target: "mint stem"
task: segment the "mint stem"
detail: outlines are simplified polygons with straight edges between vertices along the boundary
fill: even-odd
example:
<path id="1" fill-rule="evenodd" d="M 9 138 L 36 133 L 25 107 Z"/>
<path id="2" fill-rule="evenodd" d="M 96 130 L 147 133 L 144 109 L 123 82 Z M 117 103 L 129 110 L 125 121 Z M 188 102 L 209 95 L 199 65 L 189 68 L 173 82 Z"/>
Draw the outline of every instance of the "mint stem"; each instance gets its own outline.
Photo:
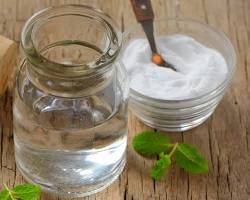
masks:
<path id="1" fill-rule="evenodd" d="M 174 153 L 178 145 L 178 143 L 175 143 L 170 153 L 169 152 L 169 157 L 171 157 Z"/>
<path id="2" fill-rule="evenodd" d="M 7 190 L 11 199 L 11 200 L 15 200 L 15 199 L 12 194 L 12 193 L 6 184 L 4 184 L 5 189 Z"/>

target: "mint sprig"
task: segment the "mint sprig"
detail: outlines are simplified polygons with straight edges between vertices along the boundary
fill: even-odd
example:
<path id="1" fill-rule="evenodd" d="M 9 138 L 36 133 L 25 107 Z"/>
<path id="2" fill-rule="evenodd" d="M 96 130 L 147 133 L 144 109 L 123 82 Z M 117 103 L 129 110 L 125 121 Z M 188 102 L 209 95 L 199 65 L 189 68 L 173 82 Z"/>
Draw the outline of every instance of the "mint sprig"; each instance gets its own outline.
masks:
<path id="1" fill-rule="evenodd" d="M 208 163 L 207 161 L 196 148 L 191 145 L 184 143 L 170 143 L 170 139 L 164 134 L 157 132 L 151 132 L 147 131 L 149 132 L 144 132 L 140 133 L 134 137 L 132 144 L 135 150 L 136 151 L 143 156 L 152 156 L 159 155 L 159 157 L 151 171 L 151 177 L 156 180 L 159 180 L 163 176 L 164 176 L 167 170 L 173 162 L 172 160 L 175 160 L 177 165 L 178 165 L 182 168 L 187 172 L 196 174 L 200 173 L 204 173 L 208 172 Z"/>
<path id="2" fill-rule="evenodd" d="M 0 193 L 0 200 L 37 200 L 39 197 L 41 193 L 41 189 L 40 186 L 29 184 L 22 184 L 24 185 L 19 185 L 13 188 L 12 190 L 10 189 L 5 185 L 4 184 L 5 189 L 1 192 Z"/>

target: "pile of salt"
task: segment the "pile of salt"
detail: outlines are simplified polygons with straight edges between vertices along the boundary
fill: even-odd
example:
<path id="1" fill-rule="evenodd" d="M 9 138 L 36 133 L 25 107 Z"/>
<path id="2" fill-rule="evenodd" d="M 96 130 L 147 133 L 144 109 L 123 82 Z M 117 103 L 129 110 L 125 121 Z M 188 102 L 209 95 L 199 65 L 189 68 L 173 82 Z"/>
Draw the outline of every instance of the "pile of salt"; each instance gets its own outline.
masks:
<path id="1" fill-rule="evenodd" d="M 217 50 L 206 47 L 191 37 L 184 35 L 177 34 L 169 36 L 156 38 L 157 45 L 159 52 L 166 61 L 174 65 L 177 70 L 177 72 L 170 69 L 158 66 L 151 61 L 151 51 L 147 39 L 137 39 L 131 42 L 124 51 L 123 57 L 123 61 L 128 72 L 130 83 L 130 88 L 142 94 L 156 99 L 173 100 L 181 100 L 193 98 L 200 96 L 214 89 L 226 79 L 227 71 L 227 65 L 225 59 Z"/>

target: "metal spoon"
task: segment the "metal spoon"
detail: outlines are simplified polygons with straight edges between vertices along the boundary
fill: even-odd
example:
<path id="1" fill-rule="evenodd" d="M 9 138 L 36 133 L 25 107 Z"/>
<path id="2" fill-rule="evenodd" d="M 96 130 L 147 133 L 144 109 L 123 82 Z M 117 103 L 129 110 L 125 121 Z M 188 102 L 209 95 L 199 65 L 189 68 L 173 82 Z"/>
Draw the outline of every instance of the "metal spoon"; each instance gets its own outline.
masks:
<path id="1" fill-rule="evenodd" d="M 155 41 L 154 36 L 154 29 L 153 25 L 154 15 L 152 7 L 151 2 L 150 0 L 130 0 L 135 14 L 137 20 L 142 26 L 148 40 L 152 53 L 152 62 L 153 62 L 159 66 L 166 67 L 171 69 L 175 71 L 177 71 L 175 67 L 171 64 L 165 61 L 162 57 L 158 52 L 157 50 Z"/>

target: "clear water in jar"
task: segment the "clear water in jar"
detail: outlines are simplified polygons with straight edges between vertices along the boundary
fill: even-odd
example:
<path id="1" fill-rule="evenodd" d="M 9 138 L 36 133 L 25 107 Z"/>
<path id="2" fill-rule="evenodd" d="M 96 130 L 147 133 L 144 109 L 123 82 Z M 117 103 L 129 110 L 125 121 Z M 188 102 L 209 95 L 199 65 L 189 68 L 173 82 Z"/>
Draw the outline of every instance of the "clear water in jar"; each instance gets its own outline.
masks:
<path id="1" fill-rule="evenodd" d="M 16 91 L 13 115 L 14 113 L 14 131 L 16 162 L 23 175 L 31 182 L 39 184 L 46 190 L 66 196 L 85 196 L 100 190 L 108 185 L 119 175 L 123 168 L 125 163 L 125 154 L 127 142 L 127 103 L 122 94 L 120 85 L 111 83 L 102 91 L 92 96 L 77 99 L 63 98 L 47 95 L 38 89 L 26 78 L 23 82 L 20 91 Z"/>

